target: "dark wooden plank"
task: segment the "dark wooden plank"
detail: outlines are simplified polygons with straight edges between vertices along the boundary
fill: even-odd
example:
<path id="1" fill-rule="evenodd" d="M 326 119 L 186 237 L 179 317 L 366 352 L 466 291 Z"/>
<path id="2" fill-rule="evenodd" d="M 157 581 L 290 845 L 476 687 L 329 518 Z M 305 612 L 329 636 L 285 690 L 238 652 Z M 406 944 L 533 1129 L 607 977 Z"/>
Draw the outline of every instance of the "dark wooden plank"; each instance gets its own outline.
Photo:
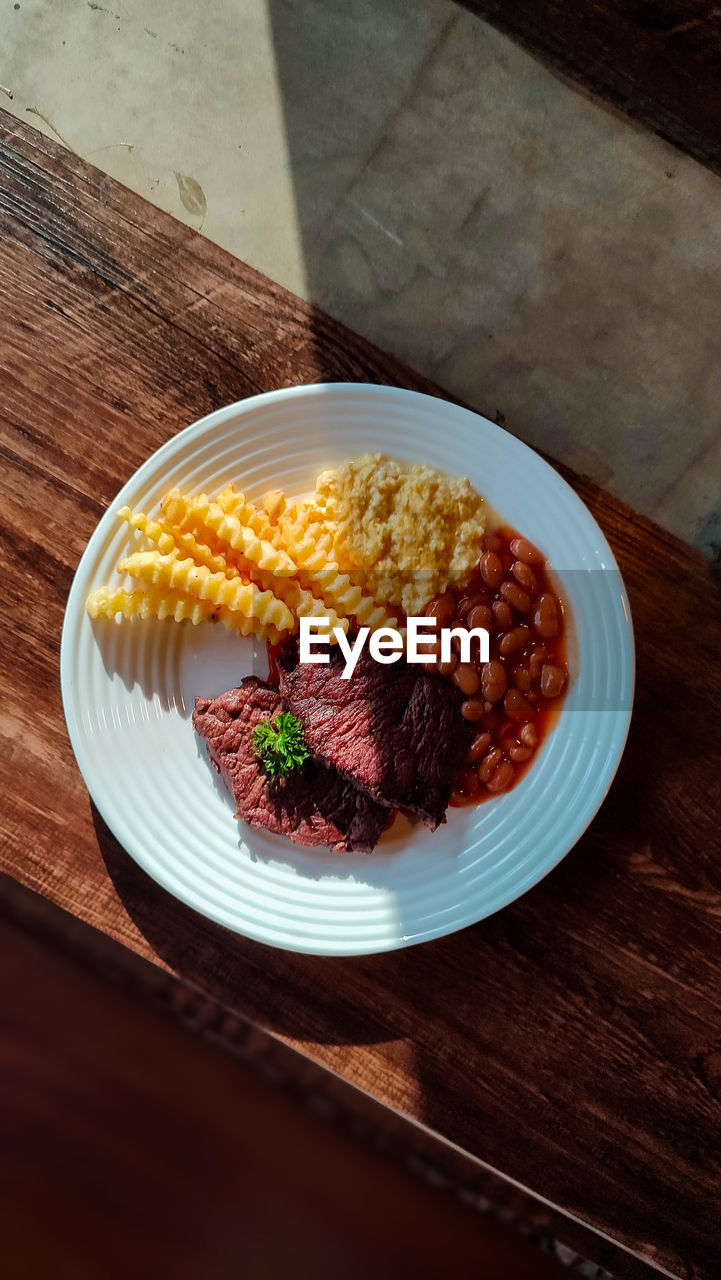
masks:
<path id="1" fill-rule="evenodd" d="M 177 1280 L 243 1275 L 248 1280 L 285 1280 L 289 1275 L 325 1280 L 363 1280 L 382 1261 L 388 1274 L 434 1279 L 446 1269 L 450 1237 L 458 1267 L 471 1273 L 482 1255 L 485 1280 L 566 1280 L 567 1270 L 519 1234 L 414 1177 L 393 1158 L 301 1106 L 252 1070 L 151 1014 L 126 996 L 2 922 L 0 926 L 0 1021 L 13 1029 L 12 1050 L 0 1059 L 0 1088 L 4 1159 L 0 1165 L 0 1230 L 3 1242 L 3 1275 L 9 1280 L 47 1276 L 65 1280 L 123 1280 L 128 1275 L 171 1275 Z"/>
<path id="2" fill-rule="evenodd" d="M 551 65 L 717 172 L 721 172 L 721 82 L 718 75 L 721 52 L 721 10 L 713 0 L 460 0 L 465 5 Z"/>
<path id="3" fill-rule="evenodd" d="M 564 1272 L 568 1280 L 589 1274 L 589 1260 L 618 1280 L 658 1280 L 658 1271 L 521 1189 L 427 1128 L 411 1123 L 404 1117 L 283 1042 L 168 971 L 160 968 L 6 875 L 0 873 L 0 936 L 6 924 L 39 943 L 53 955 L 91 972 L 106 991 L 109 984 L 118 987 L 140 1005 L 250 1065 L 262 1079 L 269 1080 L 302 1107 L 330 1121 L 338 1132 L 353 1139 L 361 1138 L 437 1189 L 443 1190 L 489 1220 L 512 1228 L 548 1255 L 562 1257 L 570 1272 Z M 512 1268 L 506 1267 L 506 1276 L 518 1279 Z"/>
<path id="4" fill-rule="evenodd" d="M 721 842 L 719 835 L 721 728 L 721 597 L 711 564 L 579 477 L 569 478 L 604 527 L 616 551 L 631 597 L 638 642 L 638 693 L 629 746 L 611 795 L 582 842 L 551 876 L 512 908 L 452 938 L 392 956 L 330 962 L 277 953 L 225 933 L 170 899 L 137 869 L 93 812 L 65 738 L 56 672 L 63 610 L 74 567 L 103 507 L 149 451 L 197 416 L 258 388 L 339 377 L 433 387 L 327 318 L 7 116 L 0 118 L 0 424 L 4 640 L 0 661 L 4 690 L 0 867 L 22 882 L 320 1062 L 637 1254 L 680 1277 L 718 1275 L 718 1196 L 721 1171 Z M 682 650 L 692 635 L 693 662 Z"/>

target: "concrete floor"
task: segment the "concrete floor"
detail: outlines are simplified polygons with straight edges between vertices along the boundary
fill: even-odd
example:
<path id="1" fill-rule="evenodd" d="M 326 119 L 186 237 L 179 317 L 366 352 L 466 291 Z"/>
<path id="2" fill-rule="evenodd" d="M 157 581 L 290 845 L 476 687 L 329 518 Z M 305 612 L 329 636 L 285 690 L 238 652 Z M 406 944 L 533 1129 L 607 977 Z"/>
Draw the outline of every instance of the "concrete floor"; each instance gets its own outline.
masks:
<path id="1" fill-rule="evenodd" d="M 210 6 L 160 0 L 3 0 L 0 21 L 0 103 L 213 240 L 328 310 L 531 443 L 588 475 L 709 554 L 721 558 L 721 179 L 563 82 L 488 26 L 447 0 L 217 0 Z"/>

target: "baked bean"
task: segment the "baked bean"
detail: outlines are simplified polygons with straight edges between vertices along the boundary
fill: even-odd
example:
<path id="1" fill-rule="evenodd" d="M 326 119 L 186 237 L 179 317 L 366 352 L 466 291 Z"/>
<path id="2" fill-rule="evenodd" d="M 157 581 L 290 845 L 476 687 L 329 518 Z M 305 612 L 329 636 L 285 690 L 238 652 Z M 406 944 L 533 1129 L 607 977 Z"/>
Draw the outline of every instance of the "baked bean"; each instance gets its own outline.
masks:
<path id="1" fill-rule="evenodd" d="M 491 734 L 488 730 L 483 730 L 474 737 L 464 759 L 468 763 L 472 763 L 476 762 L 484 756 L 488 750 L 491 744 Z"/>
<path id="2" fill-rule="evenodd" d="M 491 607 L 496 626 L 499 631 L 506 631 L 511 628 L 513 620 L 510 606 L 503 600 L 499 600 L 494 602 Z"/>
<path id="3" fill-rule="evenodd" d="M 516 720 L 524 720 L 528 718 L 531 710 L 531 706 L 522 692 L 515 688 L 510 688 L 506 694 L 504 700 L 504 709 L 509 719 Z"/>
<path id="4" fill-rule="evenodd" d="M 529 628 L 524 624 L 519 624 L 500 638 L 499 645 L 499 650 L 502 656 L 507 657 L 519 652 L 526 647 L 531 633 Z"/>
<path id="5" fill-rule="evenodd" d="M 481 681 L 478 673 L 472 664 L 460 662 L 457 666 L 452 677 L 454 681 L 465 695 L 470 699 L 478 691 Z"/>
<path id="6" fill-rule="evenodd" d="M 490 551 L 497 554 L 504 549 L 504 541 L 502 537 L 499 533 L 489 532 L 483 536 L 483 547 L 485 551 Z"/>
<path id="7" fill-rule="evenodd" d="M 478 790 L 480 785 L 477 769 L 468 764 L 463 764 L 459 770 L 456 782 L 456 787 L 466 796 L 475 794 Z"/>
<path id="8" fill-rule="evenodd" d="M 526 613 L 530 612 L 532 600 L 530 596 L 516 582 L 506 581 L 500 586 L 499 593 L 503 599 L 520 613 Z"/>
<path id="9" fill-rule="evenodd" d="M 565 684 L 565 673 L 562 668 L 553 664 L 544 664 L 541 674 L 541 679 L 540 683 L 541 693 L 545 698 L 556 698 L 561 692 Z"/>
<path id="10" fill-rule="evenodd" d="M 452 658 L 448 664 L 442 663 L 435 643 L 432 661 L 437 671 L 447 672 L 463 692 L 460 708 L 464 724 L 471 724 L 463 767 L 457 777 L 451 803 L 476 804 L 512 787 L 528 766 L 532 766 L 550 722 L 554 698 L 562 697 L 568 682 L 564 650 L 564 623 L 562 605 L 548 579 L 544 555 L 526 539 L 517 537 L 507 529 L 499 528 L 483 537 L 481 556 L 463 590 L 452 586 L 430 604 L 428 612 L 439 617 L 439 624 L 489 630 L 490 636 L 489 662 L 461 661 L 459 640 L 452 642 Z M 450 618 L 444 601 L 449 595 L 457 601 Z M 475 772 L 475 781 L 470 778 L 468 770 Z"/>
<path id="11" fill-rule="evenodd" d="M 511 539 L 510 545 L 510 549 L 513 555 L 526 564 L 535 568 L 541 568 L 545 565 L 545 560 L 541 552 L 526 539 L 521 537 Z"/>
<path id="12" fill-rule="evenodd" d="M 452 654 L 456 654 L 460 661 L 462 647 L 462 638 L 459 636 L 452 636 L 450 642 Z M 474 662 L 479 658 L 478 642 L 476 641 L 471 644 L 471 655 Z M 461 625 L 467 628 L 467 621 Z"/>
<path id="13" fill-rule="evenodd" d="M 438 665 L 441 655 L 441 638 L 439 635 L 437 638 L 429 637 L 419 646 L 419 652 L 423 655 L 421 664 L 427 672 L 434 672 L 438 670 Z"/>
<path id="14" fill-rule="evenodd" d="M 481 676 L 481 682 L 484 699 L 491 704 L 501 700 L 507 688 L 507 677 L 504 665 L 495 659 L 483 665 Z"/>
<path id="15" fill-rule="evenodd" d="M 503 758 L 503 753 L 498 747 L 494 747 L 485 755 L 478 767 L 478 777 L 481 782 L 487 783 L 496 768 L 501 762 Z"/>
<path id="16" fill-rule="evenodd" d="M 462 597 L 459 601 L 456 613 L 457 619 L 462 620 L 468 616 L 475 607 L 482 606 L 487 606 L 489 597 L 487 592 L 474 592 L 473 594 Z"/>
<path id="17" fill-rule="evenodd" d="M 508 761 L 504 759 L 498 766 L 486 784 L 489 791 L 493 793 L 498 793 L 508 788 L 513 781 L 514 775 L 514 770 L 512 764 Z"/>
<path id="18" fill-rule="evenodd" d="M 439 669 L 438 663 L 435 657 L 422 657 L 419 664 L 424 671 L 428 674 L 437 674 Z"/>
<path id="19" fill-rule="evenodd" d="M 486 605 L 477 605 L 469 611 L 467 618 L 467 625 L 469 629 L 480 628 L 490 629 L 493 619 L 492 609 Z"/>
<path id="20" fill-rule="evenodd" d="M 481 576 L 490 588 L 494 590 L 498 588 L 503 581 L 504 573 L 502 562 L 497 554 L 492 551 L 486 551 L 481 558 L 479 564 Z"/>
<path id="21" fill-rule="evenodd" d="M 426 617 L 431 617 L 436 619 L 438 629 L 447 626 L 456 611 L 456 603 L 455 599 L 451 593 L 447 592 L 435 597 L 427 606 L 425 611 Z"/>
<path id="22" fill-rule="evenodd" d="M 457 655 L 452 652 L 448 661 L 438 661 L 437 666 L 438 672 L 442 675 L 446 677 L 452 676 L 456 668 L 458 660 Z"/>
<path id="23" fill-rule="evenodd" d="M 558 611 L 555 598 L 550 592 L 544 592 L 537 598 L 533 619 L 533 623 L 536 631 L 544 639 L 551 639 L 557 634 L 559 627 Z"/>
<path id="24" fill-rule="evenodd" d="M 519 665 L 514 669 L 513 680 L 514 686 L 526 695 L 531 689 L 531 680 L 530 671 L 526 667 Z"/>
<path id="25" fill-rule="evenodd" d="M 532 680 L 536 681 L 540 679 L 543 664 L 547 657 L 547 650 L 545 646 L 537 646 L 531 655 L 529 662 L 529 668 Z"/>
<path id="26" fill-rule="evenodd" d="M 511 571 L 514 577 L 523 589 L 532 596 L 536 596 L 538 589 L 538 581 L 536 576 L 532 569 L 522 561 L 518 560 L 511 566 Z"/>

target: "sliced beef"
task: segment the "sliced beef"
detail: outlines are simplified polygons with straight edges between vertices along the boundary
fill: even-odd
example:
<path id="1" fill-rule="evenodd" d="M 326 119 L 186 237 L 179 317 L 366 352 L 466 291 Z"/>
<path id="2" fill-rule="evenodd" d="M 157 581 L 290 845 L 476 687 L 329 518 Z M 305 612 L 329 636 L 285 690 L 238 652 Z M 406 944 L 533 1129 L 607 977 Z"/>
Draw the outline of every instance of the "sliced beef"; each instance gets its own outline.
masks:
<path id="1" fill-rule="evenodd" d="M 278 691 L 254 677 L 246 677 L 240 686 L 213 699 L 196 698 L 192 724 L 206 744 L 211 761 L 222 776 L 235 801 L 237 817 L 252 825 L 285 835 L 298 844 L 311 846 L 326 845 L 337 851 L 372 851 L 389 819 L 388 811 L 331 769 L 310 759 L 285 779 L 269 777 L 256 755 L 252 743 L 253 730 L 262 721 L 287 709 Z"/>
<path id="2" fill-rule="evenodd" d="M 421 668 L 402 659 L 390 665 L 378 664 L 365 646 L 349 681 L 343 679 L 344 657 L 337 647 L 331 652 L 329 664 L 298 664 L 297 645 L 288 646 L 279 660 L 280 689 L 291 711 L 302 721 L 307 746 L 312 755 L 367 792 L 382 804 L 419 814 L 432 829 L 443 823 L 457 769 L 470 741 L 471 729 L 459 714 L 460 694 L 446 678 L 427 675 Z"/>

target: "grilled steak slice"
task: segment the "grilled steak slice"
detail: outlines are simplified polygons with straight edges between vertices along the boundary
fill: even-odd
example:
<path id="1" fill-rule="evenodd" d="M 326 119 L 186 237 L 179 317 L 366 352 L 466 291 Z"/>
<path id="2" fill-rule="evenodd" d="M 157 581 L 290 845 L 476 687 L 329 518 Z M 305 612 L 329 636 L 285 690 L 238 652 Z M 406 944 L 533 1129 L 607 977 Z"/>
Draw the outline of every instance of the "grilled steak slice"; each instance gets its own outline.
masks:
<path id="1" fill-rule="evenodd" d="M 252 743 L 253 730 L 262 721 L 286 709 L 278 690 L 252 676 L 244 679 L 240 686 L 213 699 L 196 698 L 192 724 L 206 744 L 211 761 L 222 776 L 235 801 L 237 817 L 252 825 L 285 835 L 296 843 L 309 846 L 326 845 L 337 851 L 371 852 L 389 819 L 388 811 L 330 769 L 310 759 L 285 779 L 270 777 L 256 755 Z"/>
<path id="2" fill-rule="evenodd" d="M 307 748 L 313 756 L 336 769 L 339 774 L 370 793 L 381 804 L 417 813 L 432 830 L 443 822 L 457 769 L 470 741 L 471 729 L 458 713 L 460 694 L 448 680 L 428 674 L 401 659 L 390 666 L 377 663 L 365 647 L 349 680 L 341 678 L 345 660 L 337 647 L 331 652 L 329 664 L 298 664 L 297 645 L 285 648 L 279 661 L 280 689 L 290 710 L 302 721 Z"/>

